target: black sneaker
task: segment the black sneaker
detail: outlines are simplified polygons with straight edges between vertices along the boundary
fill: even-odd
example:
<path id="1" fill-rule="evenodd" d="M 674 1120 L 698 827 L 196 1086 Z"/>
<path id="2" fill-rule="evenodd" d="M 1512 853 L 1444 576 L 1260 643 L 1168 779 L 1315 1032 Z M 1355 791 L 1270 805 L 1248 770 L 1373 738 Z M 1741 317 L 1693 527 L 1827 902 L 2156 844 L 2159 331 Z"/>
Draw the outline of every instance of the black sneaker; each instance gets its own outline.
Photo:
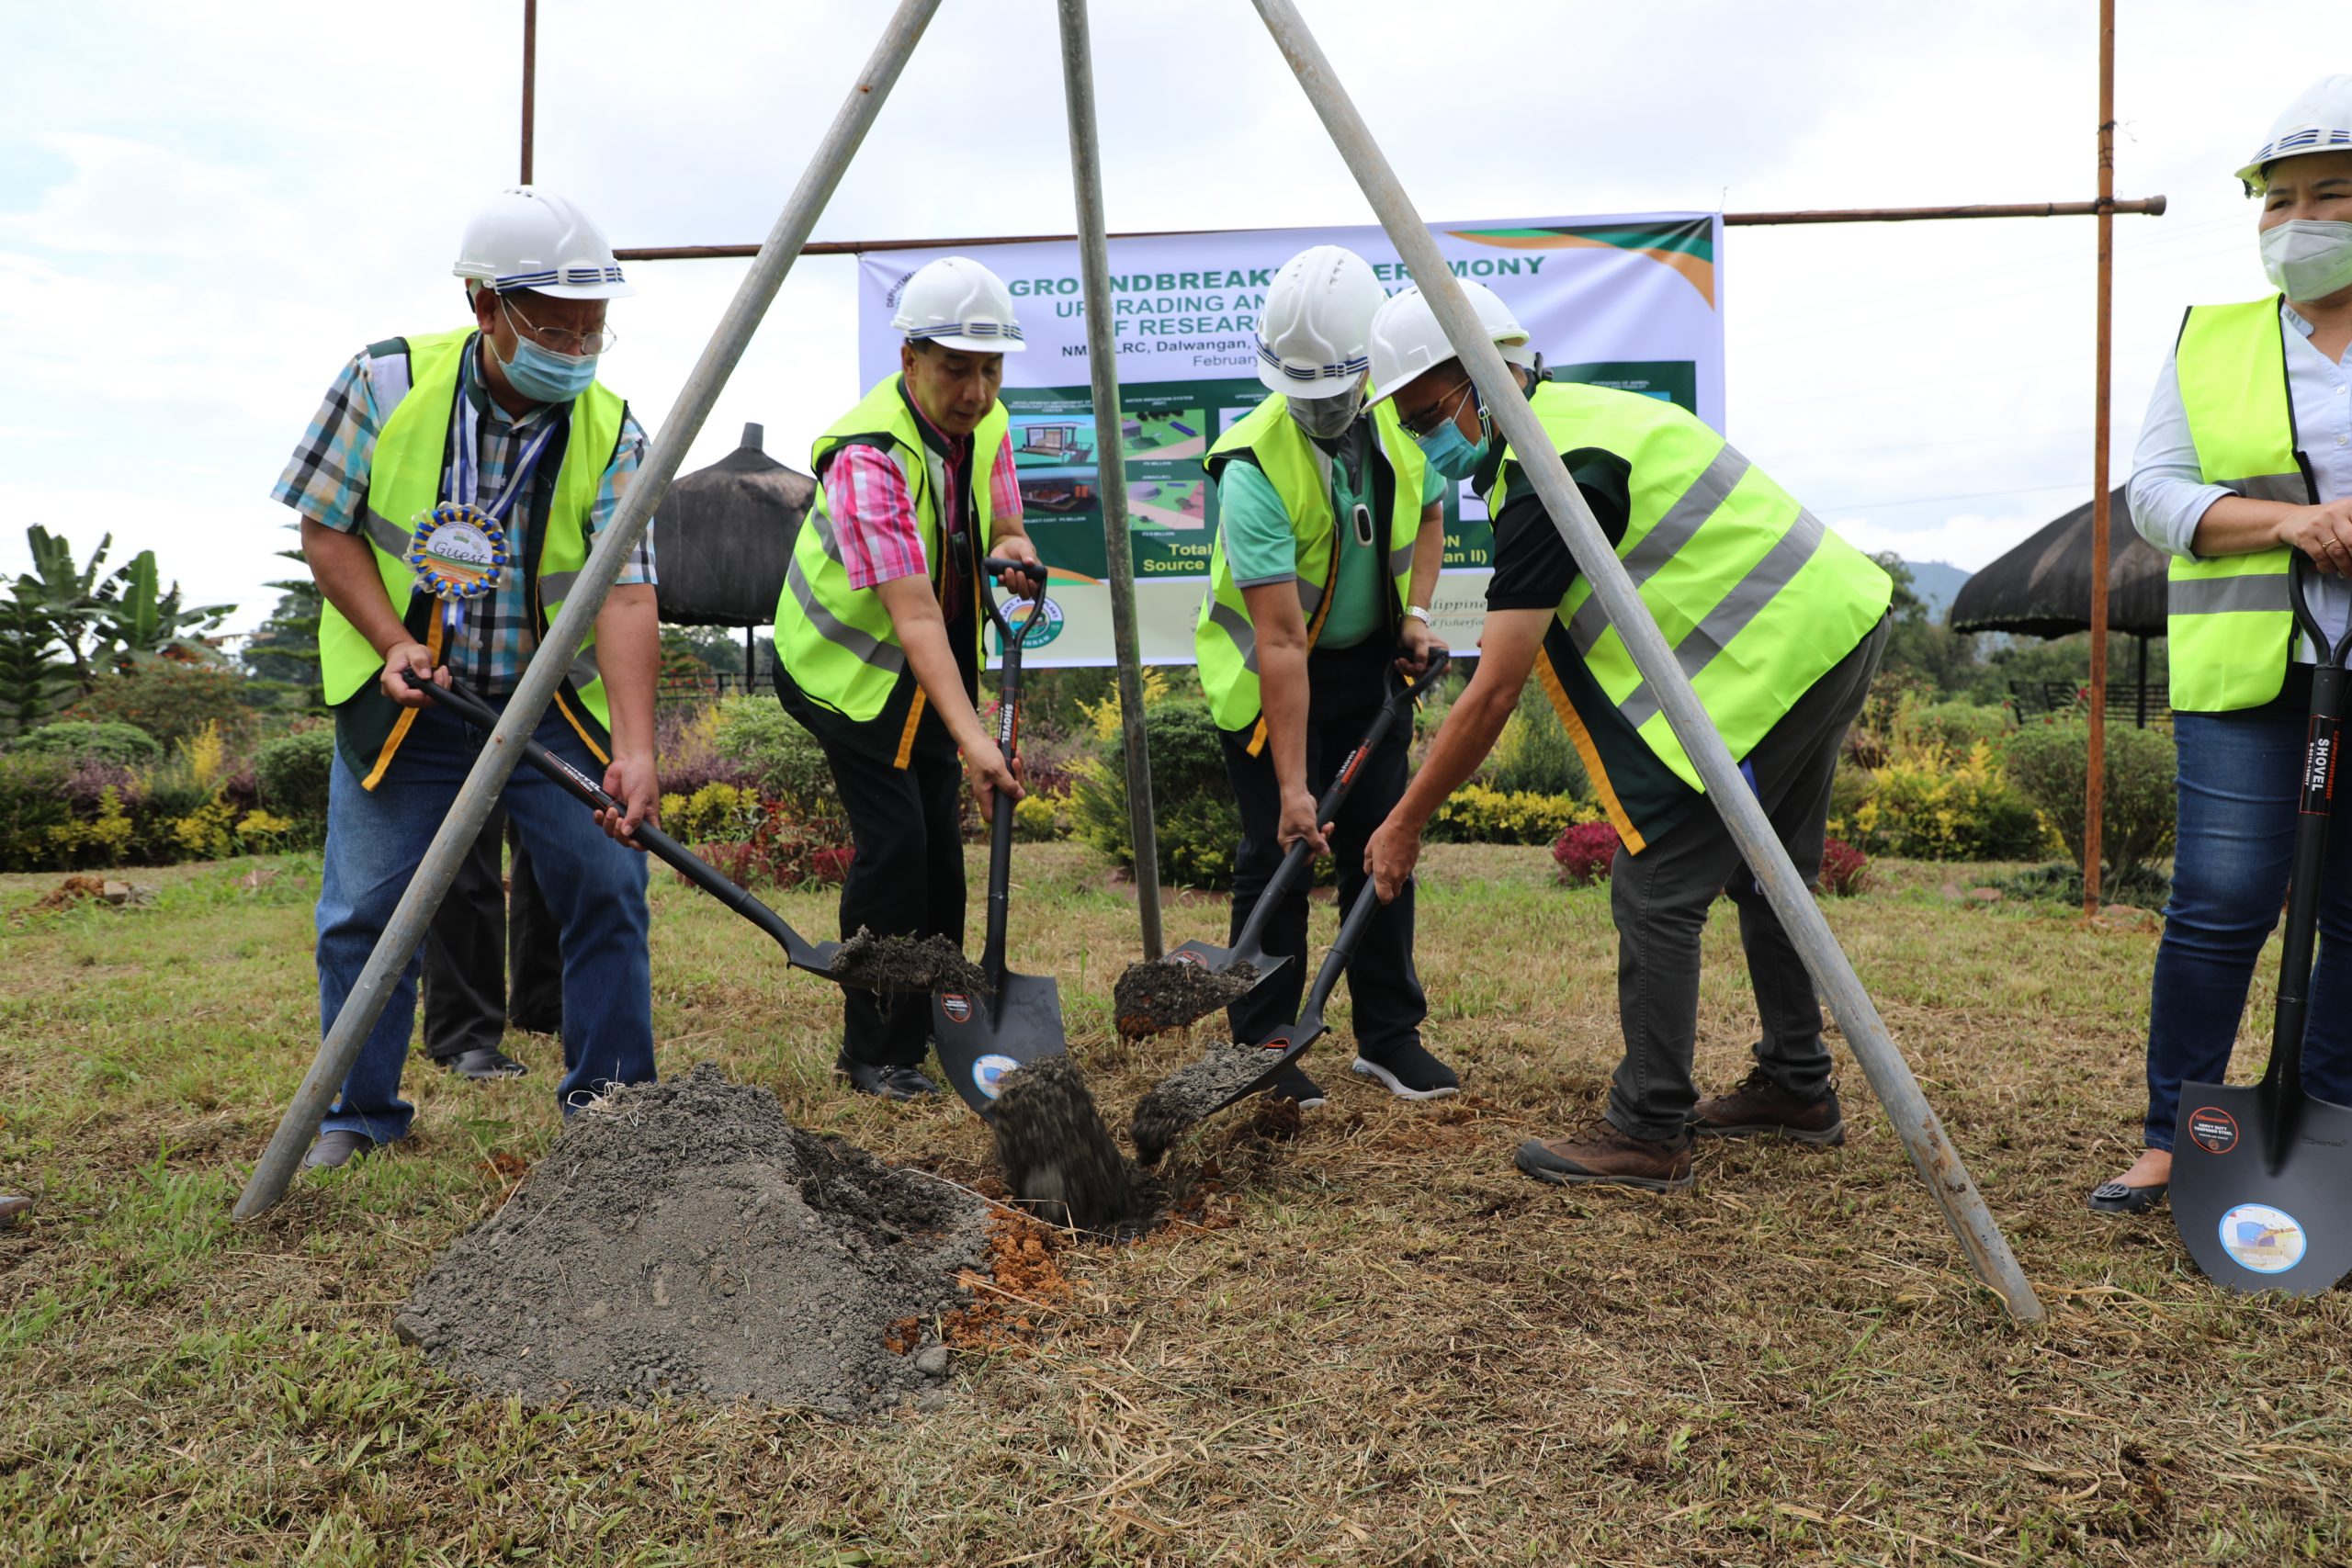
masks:
<path id="1" fill-rule="evenodd" d="M 837 1058 L 834 1070 L 846 1077 L 854 1091 L 899 1101 L 911 1101 L 928 1097 L 936 1092 L 933 1083 L 915 1066 L 865 1064 L 842 1055 Z"/>
<path id="2" fill-rule="evenodd" d="M 1295 1063 L 1285 1068 L 1262 1092 L 1269 1099 L 1295 1100 L 1302 1111 L 1320 1108 L 1328 1102 L 1323 1089 Z"/>
<path id="3" fill-rule="evenodd" d="M 1361 1054 L 1352 1061 L 1351 1072 L 1379 1081 L 1396 1097 L 1412 1100 L 1421 1100 L 1453 1095 L 1459 1091 L 1459 1080 L 1453 1070 L 1415 1041 L 1408 1041 L 1390 1049 L 1378 1061 Z"/>

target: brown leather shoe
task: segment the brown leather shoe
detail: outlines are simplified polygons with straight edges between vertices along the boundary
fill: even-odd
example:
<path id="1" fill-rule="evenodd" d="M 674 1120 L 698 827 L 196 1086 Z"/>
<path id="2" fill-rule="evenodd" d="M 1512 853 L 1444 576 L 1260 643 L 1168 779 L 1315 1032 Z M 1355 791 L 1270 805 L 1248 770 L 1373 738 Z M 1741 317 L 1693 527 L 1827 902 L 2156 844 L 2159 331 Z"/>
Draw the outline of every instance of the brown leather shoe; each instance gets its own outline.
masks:
<path id="1" fill-rule="evenodd" d="M 1699 1137 L 1746 1137 L 1779 1135 L 1814 1145 L 1839 1145 L 1844 1142 L 1842 1112 L 1834 1087 L 1816 1099 L 1800 1099 L 1776 1085 L 1759 1064 L 1733 1091 L 1700 1100 L 1690 1115 L 1692 1134 Z"/>
<path id="2" fill-rule="evenodd" d="M 1693 1186 L 1691 1141 L 1688 1136 L 1668 1144 L 1634 1138 L 1600 1118 L 1565 1140 L 1532 1139 L 1521 1145 L 1514 1158 L 1518 1168 L 1533 1179 L 1552 1184 L 1615 1184 L 1658 1191 L 1683 1190 Z"/>

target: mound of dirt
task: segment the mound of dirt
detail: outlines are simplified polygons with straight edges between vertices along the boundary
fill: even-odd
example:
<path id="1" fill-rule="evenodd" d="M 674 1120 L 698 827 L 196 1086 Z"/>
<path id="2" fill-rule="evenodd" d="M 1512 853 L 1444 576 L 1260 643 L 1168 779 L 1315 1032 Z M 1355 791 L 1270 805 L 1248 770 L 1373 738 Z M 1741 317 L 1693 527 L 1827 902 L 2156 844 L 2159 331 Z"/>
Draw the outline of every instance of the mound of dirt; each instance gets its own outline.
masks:
<path id="1" fill-rule="evenodd" d="M 992 989 L 979 966 L 970 962 L 949 938 L 936 935 L 920 939 L 899 936 L 880 937 L 863 927 L 843 943 L 831 964 L 831 973 L 840 983 L 880 991 L 922 994 L 942 990 L 987 995 Z"/>
<path id="2" fill-rule="evenodd" d="M 1258 970 L 1245 962 L 1220 973 L 1184 958 L 1165 957 L 1129 964 L 1114 985 L 1114 1013 L 1118 1034 L 1134 1040 L 1184 1026 L 1230 1005 L 1256 984 Z"/>
<path id="3" fill-rule="evenodd" d="M 1065 1055 L 1039 1058 L 1004 1076 L 989 1118 L 1001 1171 L 1010 1190 L 1041 1220 L 1086 1231 L 1109 1232 L 1135 1214 L 1136 1200 L 1134 1175 L 1114 1145 L 1077 1064 Z"/>
<path id="4" fill-rule="evenodd" d="M 1217 1042 L 1201 1056 L 1155 1085 L 1138 1102 L 1131 1119 L 1130 1133 L 1142 1165 L 1155 1165 L 1176 1138 L 1268 1070 L 1273 1054 L 1262 1046 Z"/>
<path id="5" fill-rule="evenodd" d="M 641 1404 L 662 1393 L 815 1408 L 840 1417 L 873 1411 L 922 1393 L 946 1371 L 948 1351 L 925 1337 L 940 1314 L 966 1299 L 955 1276 L 984 1255 L 986 1205 L 976 1197 L 789 1124 L 771 1090 L 731 1084 L 706 1063 L 683 1078 L 620 1091 L 573 1117 L 550 1152 L 500 1211 L 445 1251 L 395 1319 L 396 1333 L 453 1375 L 482 1390 L 543 1403 Z"/>

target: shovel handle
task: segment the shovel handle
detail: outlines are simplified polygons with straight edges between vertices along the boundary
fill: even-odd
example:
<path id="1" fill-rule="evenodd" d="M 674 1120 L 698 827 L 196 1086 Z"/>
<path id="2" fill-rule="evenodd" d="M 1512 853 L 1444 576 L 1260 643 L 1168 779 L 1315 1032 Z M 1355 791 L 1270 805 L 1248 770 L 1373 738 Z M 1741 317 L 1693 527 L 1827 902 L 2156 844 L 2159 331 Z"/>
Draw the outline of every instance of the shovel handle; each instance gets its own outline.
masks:
<path id="1" fill-rule="evenodd" d="M 1000 993 L 1003 990 L 1009 905 L 1010 860 L 1014 824 L 1013 802 L 1000 796 L 991 801 L 990 850 L 985 941 L 980 967 Z M 1009 767 L 1017 756 L 1022 662 L 1028 627 L 1026 624 L 1017 632 L 1006 621 L 993 588 L 984 583 L 981 595 L 988 617 L 999 631 L 1001 649 L 997 742 Z M 980 564 L 986 572 L 1015 571 L 1040 584 L 1042 592 L 1043 568 L 1000 558 L 984 558 Z"/>
<path id="2" fill-rule="evenodd" d="M 2320 657 L 2312 674 L 2305 763 L 2301 780 L 2270 1057 L 2260 1087 L 2269 1101 L 2270 1147 L 2265 1153 L 2274 1176 L 2292 1141 L 2302 1093 L 2301 1060 L 2307 1027 L 2312 964 L 2340 748 L 2346 682 L 2346 660 L 2352 649 L 2352 627 L 2342 639 L 2331 642 L 2308 602 L 2308 579 L 2316 568 L 2300 549 L 2291 553 L 2289 588 L 2295 622 Z"/>
<path id="3" fill-rule="evenodd" d="M 1342 972 L 1346 969 L 1365 931 L 1382 908 L 1375 884 L 1370 878 L 1349 911 L 1307 993 L 1293 1037 L 1303 1040 L 1320 1033 L 1323 1028 L 1323 1010 Z"/>

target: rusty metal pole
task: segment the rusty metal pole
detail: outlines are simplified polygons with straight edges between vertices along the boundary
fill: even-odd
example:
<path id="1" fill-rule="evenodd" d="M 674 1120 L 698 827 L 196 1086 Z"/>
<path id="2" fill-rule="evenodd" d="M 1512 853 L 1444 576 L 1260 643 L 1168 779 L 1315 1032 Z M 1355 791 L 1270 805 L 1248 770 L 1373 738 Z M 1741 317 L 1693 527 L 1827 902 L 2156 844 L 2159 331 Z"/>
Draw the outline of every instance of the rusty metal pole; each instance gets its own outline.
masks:
<path id="1" fill-rule="evenodd" d="M 2110 502 L 2109 468 L 2109 426 L 2111 356 L 2114 0 L 2099 0 L 2099 106 L 2098 133 L 2098 210 L 2097 216 L 2096 344 L 2088 724 L 2084 844 L 2084 909 L 2086 917 L 2098 915 L 2101 905 L 2107 698 Z"/>
<path id="2" fill-rule="evenodd" d="M 523 39 L 520 147 L 520 183 L 526 186 L 533 182 L 534 156 L 536 71 L 536 23 L 537 0 L 524 0 L 524 36 Z"/>

